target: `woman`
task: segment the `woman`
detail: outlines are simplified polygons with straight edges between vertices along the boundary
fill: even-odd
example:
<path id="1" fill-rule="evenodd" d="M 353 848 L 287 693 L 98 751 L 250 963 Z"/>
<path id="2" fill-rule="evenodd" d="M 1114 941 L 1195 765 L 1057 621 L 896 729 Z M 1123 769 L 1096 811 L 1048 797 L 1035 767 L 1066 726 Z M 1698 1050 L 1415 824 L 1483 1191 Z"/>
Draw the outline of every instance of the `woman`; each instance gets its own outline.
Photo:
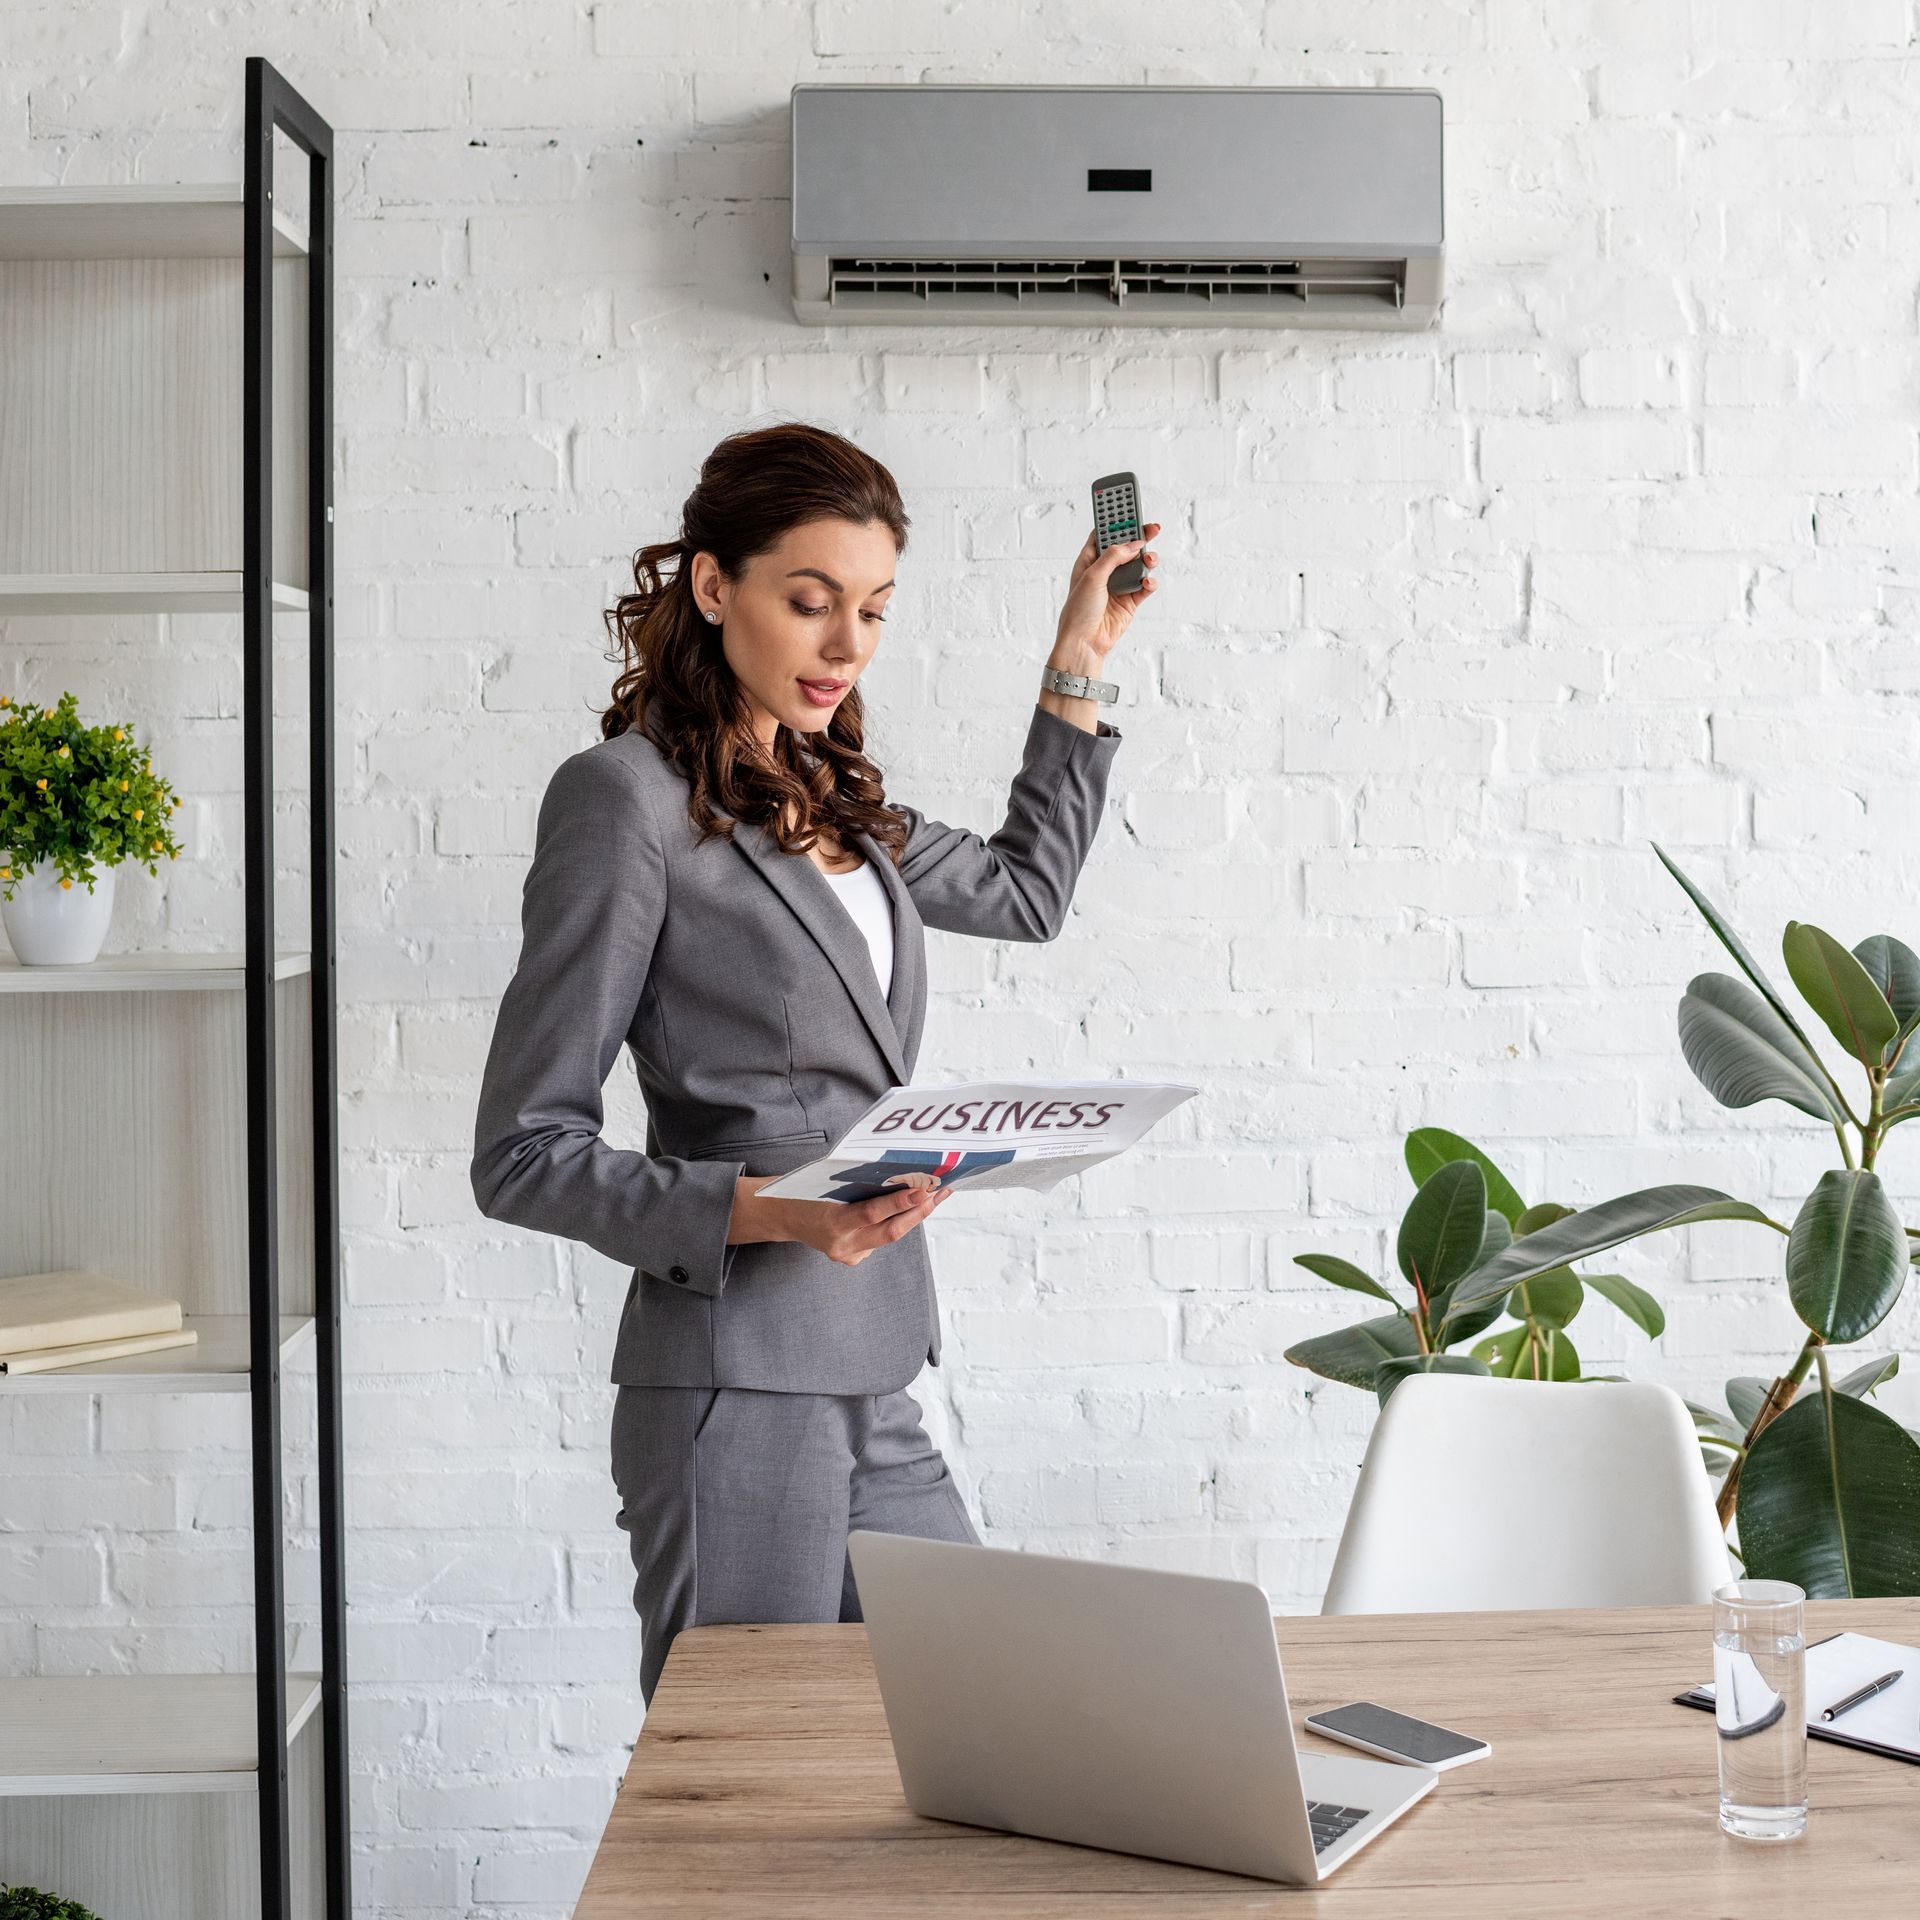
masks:
<path id="1" fill-rule="evenodd" d="M 1099 819 L 1117 732 L 1099 723 L 1095 698 L 1041 690 L 1002 827 L 987 840 L 886 800 L 880 773 L 866 757 L 858 678 L 874 654 L 909 523 L 891 474 L 844 438 L 798 423 L 731 436 L 712 451 L 683 510 L 682 537 L 638 552 L 634 588 L 607 617 L 624 659 L 598 743 L 561 763 L 544 796 L 524 892 L 522 957 L 502 1001 L 481 1091 L 471 1179 L 485 1215 L 582 1241 L 635 1268 L 615 1345 L 612 1465 L 632 1552 L 649 1700 L 674 1633 L 689 1624 L 860 1619 L 844 1548 L 853 1526 L 968 1542 L 976 1537 L 961 1499 L 905 1388 L 940 1348 L 924 1225 L 946 1196 L 926 1181 L 850 1202 L 764 1199 L 768 1181 L 819 1156 L 887 1087 L 911 1080 L 926 1001 L 923 925 L 994 939 L 1049 940 L 1059 931 Z M 1106 577 L 1145 541 L 1094 554 L 1091 534 L 1075 561 L 1048 668 L 1093 679 L 1155 583 L 1110 598 Z M 649 1115 L 645 1154 L 604 1143 L 601 1092 L 622 1042 L 631 1047 Z"/>

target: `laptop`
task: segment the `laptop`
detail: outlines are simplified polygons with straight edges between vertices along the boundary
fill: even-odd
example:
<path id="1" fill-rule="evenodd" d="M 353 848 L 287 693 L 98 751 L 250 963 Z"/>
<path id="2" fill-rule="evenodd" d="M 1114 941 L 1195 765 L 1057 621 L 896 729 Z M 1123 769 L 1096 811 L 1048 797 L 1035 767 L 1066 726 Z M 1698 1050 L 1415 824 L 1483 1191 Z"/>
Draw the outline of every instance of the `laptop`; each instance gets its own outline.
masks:
<path id="1" fill-rule="evenodd" d="M 1360 1758 L 1297 1752 L 1268 1597 L 1253 1583 L 857 1531 L 847 1543 L 905 1797 L 916 1814 L 1303 1885 L 1323 1880 L 1434 1787 L 1433 1770 Z"/>

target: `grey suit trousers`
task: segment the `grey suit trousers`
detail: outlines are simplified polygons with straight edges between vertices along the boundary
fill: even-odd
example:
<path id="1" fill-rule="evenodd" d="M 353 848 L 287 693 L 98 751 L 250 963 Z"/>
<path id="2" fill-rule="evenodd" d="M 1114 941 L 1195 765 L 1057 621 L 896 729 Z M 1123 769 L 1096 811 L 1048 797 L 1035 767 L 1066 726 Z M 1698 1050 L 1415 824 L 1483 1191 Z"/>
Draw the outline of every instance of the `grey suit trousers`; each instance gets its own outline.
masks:
<path id="1" fill-rule="evenodd" d="M 642 1621 L 642 1688 L 650 1703 L 676 1632 L 697 1625 L 861 1620 L 846 1548 L 852 1528 L 968 1543 L 978 1539 L 958 1489 L 920 1423 L 920 1408 L 907 1392 L 843 1396 L 730 1388 L 619 1387 L 612 1424 L 612 1469 L 636 1573 L 633 1601 Z"/>

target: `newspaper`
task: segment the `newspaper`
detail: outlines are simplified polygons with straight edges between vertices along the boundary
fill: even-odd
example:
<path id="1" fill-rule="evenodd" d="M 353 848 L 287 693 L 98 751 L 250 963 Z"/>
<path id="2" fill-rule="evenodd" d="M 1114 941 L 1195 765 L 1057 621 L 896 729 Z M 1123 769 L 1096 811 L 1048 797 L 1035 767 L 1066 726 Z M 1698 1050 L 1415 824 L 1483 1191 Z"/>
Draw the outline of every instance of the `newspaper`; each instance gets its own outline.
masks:
<path id="1" fill-rule="evenodd" d="M 980 1189 L 1018 1187 L 1044 1192 L 1069 1175 L 1080 1173 L 1131 1147 L 1163 1116 L 1196 1094 L 1194 1087 L 1123 1080 L 1076 1083 L 1019 1081 L 892 1089 L 857 1119 L 828 1155 L 772 1181 L 760 1193 L 783 1198 L 860 1202 L 900 1186 L 957 1185 Z"/>

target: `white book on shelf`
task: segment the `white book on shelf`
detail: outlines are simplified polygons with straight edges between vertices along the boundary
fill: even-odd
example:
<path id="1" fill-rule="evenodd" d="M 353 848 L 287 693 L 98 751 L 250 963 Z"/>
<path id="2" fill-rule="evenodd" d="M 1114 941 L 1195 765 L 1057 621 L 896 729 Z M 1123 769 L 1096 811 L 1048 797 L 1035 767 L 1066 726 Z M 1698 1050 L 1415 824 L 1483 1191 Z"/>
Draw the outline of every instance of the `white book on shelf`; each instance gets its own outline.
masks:
<path id="1" fill-rule="evenodd" d="M 28 1374 L 196 1344 L 199 1336 L 196 1329 L 185 1329 L 39 1349 L 30 1352 L 0 1355 L 0 1376 Z"/>
<path id="2" fill-rule="evenodd" d="M 184 1321 L 179 1301 L 85 1270 L 64 1270 L 0 1279 L 0 1357 L 149 1335 L 179 1333 Z"/>

